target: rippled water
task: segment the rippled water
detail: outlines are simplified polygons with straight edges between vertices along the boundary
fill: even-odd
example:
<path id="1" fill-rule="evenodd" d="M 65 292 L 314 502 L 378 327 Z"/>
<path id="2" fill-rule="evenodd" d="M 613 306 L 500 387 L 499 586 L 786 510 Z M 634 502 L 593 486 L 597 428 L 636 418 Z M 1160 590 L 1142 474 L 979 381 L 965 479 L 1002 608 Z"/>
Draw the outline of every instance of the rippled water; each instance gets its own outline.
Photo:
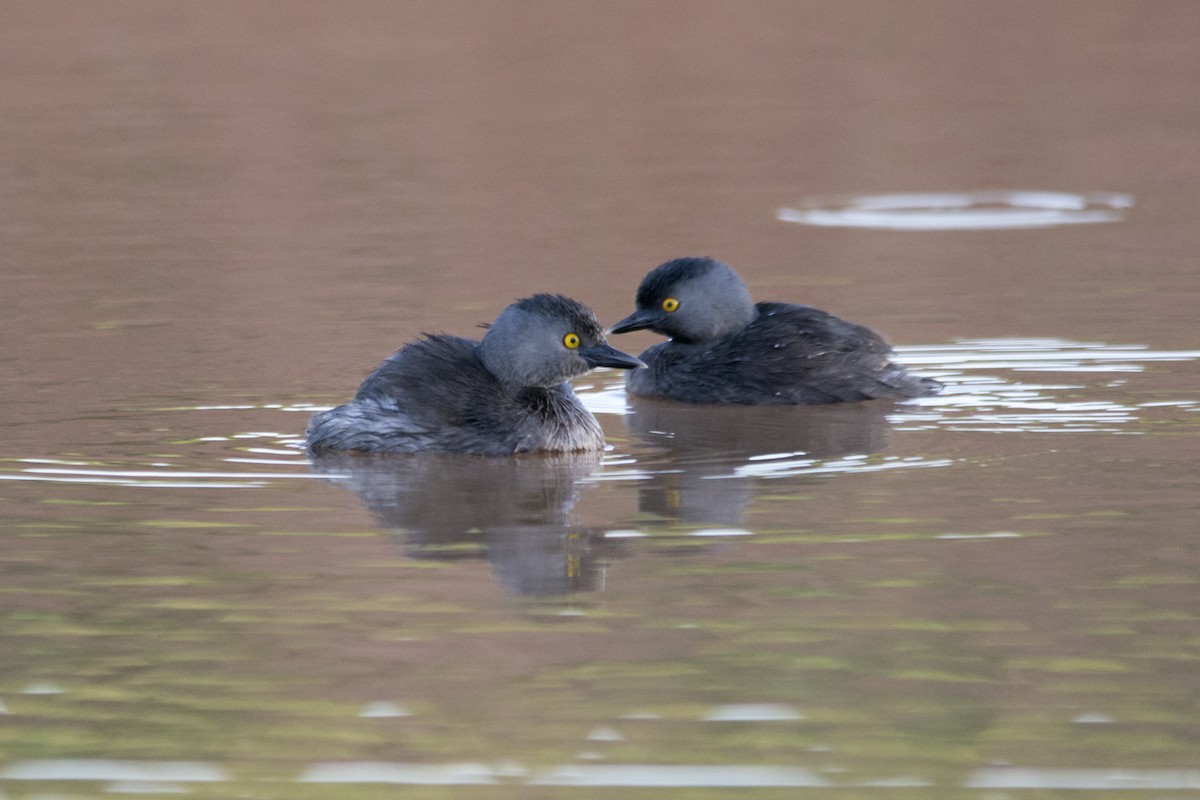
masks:
<path id="1" fill-rule="evenodd" d="M 821 796 L 1186 797 L 1196 793 L 1200 576 L 1196 542 L 1200 384 L 1196 129 L 1197 17 L 1186 4 L 922 4 L 647 7 L 394 5 L 189 6 L 122 0 L 96 5 L 10 4 L 0 34 L 0 272 L 0 797 L 18 799 L 133 794 L 209 797 L 544 796 Z M 627 399 L 620 374 L 601 370 L 576 383 L 610 443 L 605 453 L 508 459 L 305 457 L 301 436 L 311 412 L 344 401 L 378 360 L 424 330 L 468 335 L 515 297 L 557 290 L 589 302 L 606 325 L 630 312 L 639 278 L 659 261 L 686 254 L 719 256 L 742 272 L 756 299 L 807 302 L 885 332 L 907 364 L 946 383 L 943 394 L 910 402 L 803 408 L 697 407 Z M 657 340 L 642 332 L 615 342 L 635 352 Z"/>
<path id="2" fill-rule="evenodd" d="M 894 404 L 775 409 L 693 406 L 628 398 L 619 375 L 609 370 L 602 382 L 576 386 L 580 398 L 595 415 L 626 417 L 631 439 L 609 447 L 601 473 L 599 460 L 589 455 L 534 459 L 539 463 L 578 462 L 586 480 L 642 480 L 678 470 L 655 468 L 660 450 L 671 453 L 671 464 L 735 464 L 728 476 L 770 477 L 947 466 L 951 461 L 910 456 L 869 456 L 887 447 L 892 430 L 938 430 L 998 433 L 1098 433 L 1144 435 L 1153 433 L 1155 409 L 1168 409 L 1171 417 L 1200 411 L 1200 399 L 1185 396 L 1139 402 L 1118 399 L 1127 394 L 1130 374 L 1144 373 L 1148 366 L 1165 362 L 1189 363 L 1200 359 L 1200 350 L 1156 351 L 1142 345 L 1111 345 L 1054 340 L 996 339 L 897 348 L 901 359 L 920 373 L 941 379 L 947 388 L 937 395 Z M 180 470 L 171 456 L 132 470 L 80 460 L 10 457 L 0 480 L 161 488 L 256 488 L 284 480 L 352 480 L 354 472 L 382 473 L 403 484 L 406 471 L 425 478 L 433 465 L 485 475 L 511 472 L 509 465 L 489 460 L 323 458 L 312 473 L 301 436 L 307 415 L 331 407 L 302 402 L 157 408 L 158 413 L 227 412 L 282 412 L 298 416 L 291 431 L 244 431 L 205 436 L 172 444 L 207 448 L 213 445 L 233 446 L 238 454 L 220 457 L 222 464 L 245 465 L 247 470 Z M 1021 373 L 1067 376 L 1082 372 L 1093 379 L 1087 382 L 1033 382 Z M 470 476 L 463 491 L 471 494 L 479 479 Z"/>
<path id="3" fill-rule="evenodd" d="M 1079 224 L 1112 223 L 1122 221 L 1134 201 L 1130 196 L 1106 192 L 1083 195 L 1062 192 L 1006 191 L 991 190 L 959 193 L 919 194 L 904 194 L 835 198 L 815 198 L 805 201 L 800 208 L 780 208 L 775 216 L 781 221 L 820 226 L 870 228 L 919 231 L 942 230 L 985 230 L 1034 228 Z"/>
<path id="4" fill-rule="evenodd" d="M 1178 535 L 1156 535 L 1164 557 L 1144 564 L 1143 486 L 1054 486 L 1083 472 L 1080 458 L 1114 459 L 1113 436 L 1155 437 L 1163 426 L 1195 425 L 1196 395 L 1150 391 L 1154 364 L 1193 366 L 1200 353 L 1044 339 L 980 341 L 902 348 L 903 358 L 948 383 L 944 395 L 900 404 L 788 409 L 709 408 L 627 401 L 616 373 L 579 387 L 614 442 L 605 455 L 523 459 L 304 458 L 299 433 L 313 405 L 273 403 L 162 408 L 164 438 L 154 456 L 113 460 L 12 457 L 0 473 L 3 481 L 58 485 L 48 508 L 20 524 L 44 539 L 100 535 L 82 586 L 69 577 L 47 592 L 25 584 L 22 613 L 8 623 L 19 640 L 67 643 L 81 632 L 137 643 L 139 629 L 192 620 L 185 636 L 168 635 L 161 674 L 126 647 L 89 656 L 100 681 L 25 657 L 32 683 L 10 685 L 8 710 L 33 723 L 63 713 L 81 720 L 141 719 L 151 692 L 168 691 L 188 727 L 206 716 L 210 691 L 252 693 L 224 712 L 255 728 L 239 711 L 283 714 L 293 729 L 258 730 L 283 748 L 312 735 L 326 752 L 281 770 L 200 760 L 131 731 L 113 758 L 17 758 L 0 775 L 14 782 L 100 782 L 111 791 L 177 791 L 197 783 L 239 785 L 256 775 L 308 785 L 475 785 L 631 787 L 921 787 L 1174 790 L 1195 788 L 1195 770 L 1142 767 L 1039 767 L 1038 726 L 1057 727 L 1080 753 L 1136 753 L 1123 733 L 1191 724 L 1159 702 L 1190 682 L 1187 605 L 1169 601 L 1173 588 L 1193 585 Z M 108 548 L 126 549 L 139 529 L 172 539 L 183 551 L 130 573 L 101 568 Z M 221 665 L 252 634 L 269 673 L 201 679 L 168 664 Z M 73 585 L 117 604 L 111 611 L 54 612 L 45 602 Z M 1014 766 L 971 765 L 970 757 L 938 767 L 933 754 L 957 752 L 968 740 L 969 750 L 1025 754 Z M 509 720 L 512 712 L 575 735 L 545 749 L 557 737 Z M 467 749 L 447 758 L 409 738 L 416 733 Z M 325 667 L 296 686 L 284 657 Z M 358 743 L 333 747 L 311 724 L 342 729 Z M 172 431 L 198 416 L 210 435 L 180 439 Z M 348 529 L 346 493 L 370 514 Z M 475 738 L 490 727 L 511 743 L 499 750 Z M 189 755 L 214 751 L 191 731 Z M 996 432 L 1015 438 L 1016 449 L 990 446 Z M 247 422 L 288 421 L 274 430 L 247 430 Z M 202 572 L 187 566 L 188 554 L 207 551 Z M 141 498 L 172 489 L 170 503 Z M 335 668 L 346 647 L 360 654 Z M 870 712 L 851 697 L 872 696 Z M 848 755 L 869 741 L 871 755 Z"/>

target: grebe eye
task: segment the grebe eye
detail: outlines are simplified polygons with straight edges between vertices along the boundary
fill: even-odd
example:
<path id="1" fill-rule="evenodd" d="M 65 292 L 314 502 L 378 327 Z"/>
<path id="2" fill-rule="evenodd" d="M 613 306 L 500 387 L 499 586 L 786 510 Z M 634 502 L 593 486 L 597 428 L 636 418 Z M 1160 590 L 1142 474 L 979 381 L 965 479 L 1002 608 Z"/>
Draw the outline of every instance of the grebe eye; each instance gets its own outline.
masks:
<path id="1" fill-rule="evenodd" d="M 679 302 L 676 298 L 668 297 L 662 301 L 661 307 L 665 311 L 669 313 L 676 311 L 679 306 Z"/>
<path id="2" fill-rule="evenodd" d="M 580 337 L 574 333 L 569 333 L 564 336 L 563 341 L 564 346 L 573 350 L 579 348 L 581 341 Z"/>

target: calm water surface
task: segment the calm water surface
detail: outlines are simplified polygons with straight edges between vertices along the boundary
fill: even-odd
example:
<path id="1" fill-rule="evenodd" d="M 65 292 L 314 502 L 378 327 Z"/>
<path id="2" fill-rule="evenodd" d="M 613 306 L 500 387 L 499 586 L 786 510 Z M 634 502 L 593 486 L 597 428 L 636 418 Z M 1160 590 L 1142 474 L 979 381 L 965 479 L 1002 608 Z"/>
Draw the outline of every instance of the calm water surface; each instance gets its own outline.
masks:
<path id="1" fill-rule="evenodd" d="M 1200 16 L 1190 2 L 723 4 L 164 4 L 9 3 L 0 32 L 0 433 L 0 797 L 38 798 L 140 793 L 205 797 L 548 796 L 1031 797 L 1086 793 L 1139 798 L 1200 797 L 1200 453 L 1199 106 L 1185 101 L 1200 83 Z M 342 402 L 380 359 L 424 329 L 467 335 L 519 295 L 556 290 L 589 302 L 607 324 L 631 311 L 636 283 L 656 263 L 683 254 L 719 256 L 740 270 L 757 298 L 808 302 L 884 331 L 908 364 L 947 383 L 944 395 L 908 403 L 796 409 L 706 408 L 626 400 L 619 373 L 599 371 L 576 385 L 610 440 L 602 456 L 306 460 L 300 440 L 311 410 Z M 635 352 L 656 340 L 638 333 L 615 342 Z"/>

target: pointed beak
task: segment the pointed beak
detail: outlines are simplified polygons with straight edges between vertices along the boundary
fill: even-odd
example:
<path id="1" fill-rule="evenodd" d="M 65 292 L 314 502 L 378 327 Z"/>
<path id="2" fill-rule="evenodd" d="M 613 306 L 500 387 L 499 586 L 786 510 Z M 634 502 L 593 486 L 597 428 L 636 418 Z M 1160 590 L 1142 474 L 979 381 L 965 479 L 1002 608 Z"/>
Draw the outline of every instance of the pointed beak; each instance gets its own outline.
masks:
<path id="1" fill-rule="evenodd" d="M 609 331 L 610 334 L 620 334 L 649 328 L 657 322 L 659 316 L 657 312 L 646 309 L 639 309 L 634 312 L 611 327 Z"/>
<path id="2" fill-rule="evenodd" d="M 647 366 L 640 359 L 620 351 L 606 344 L 600 344 L 592 347 L 582 348 L 577 352 L 590 367 L 609 367 L 625 369 L 643 368 Z"/>

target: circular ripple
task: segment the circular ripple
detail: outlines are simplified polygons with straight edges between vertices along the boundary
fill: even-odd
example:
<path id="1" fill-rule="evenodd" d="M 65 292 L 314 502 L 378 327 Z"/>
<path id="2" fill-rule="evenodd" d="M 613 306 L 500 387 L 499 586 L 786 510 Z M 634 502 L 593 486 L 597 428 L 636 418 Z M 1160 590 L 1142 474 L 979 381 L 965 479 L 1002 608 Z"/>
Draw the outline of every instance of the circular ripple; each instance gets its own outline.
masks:
<path id="1" fill-rule="evenodd" d="M 1082 194 L 1042 191 L 977 191 L 972 192 L 869 195 L 808 198 L 796 208 L 780 208 L 777 213 L 778 220 L 816 226 L 870 228 L 897 230 L 982 230 L 1036 228 L 1063 225 L 1120 222 L 1134 202 L 1130 195 L 1101 192 Z"/>

